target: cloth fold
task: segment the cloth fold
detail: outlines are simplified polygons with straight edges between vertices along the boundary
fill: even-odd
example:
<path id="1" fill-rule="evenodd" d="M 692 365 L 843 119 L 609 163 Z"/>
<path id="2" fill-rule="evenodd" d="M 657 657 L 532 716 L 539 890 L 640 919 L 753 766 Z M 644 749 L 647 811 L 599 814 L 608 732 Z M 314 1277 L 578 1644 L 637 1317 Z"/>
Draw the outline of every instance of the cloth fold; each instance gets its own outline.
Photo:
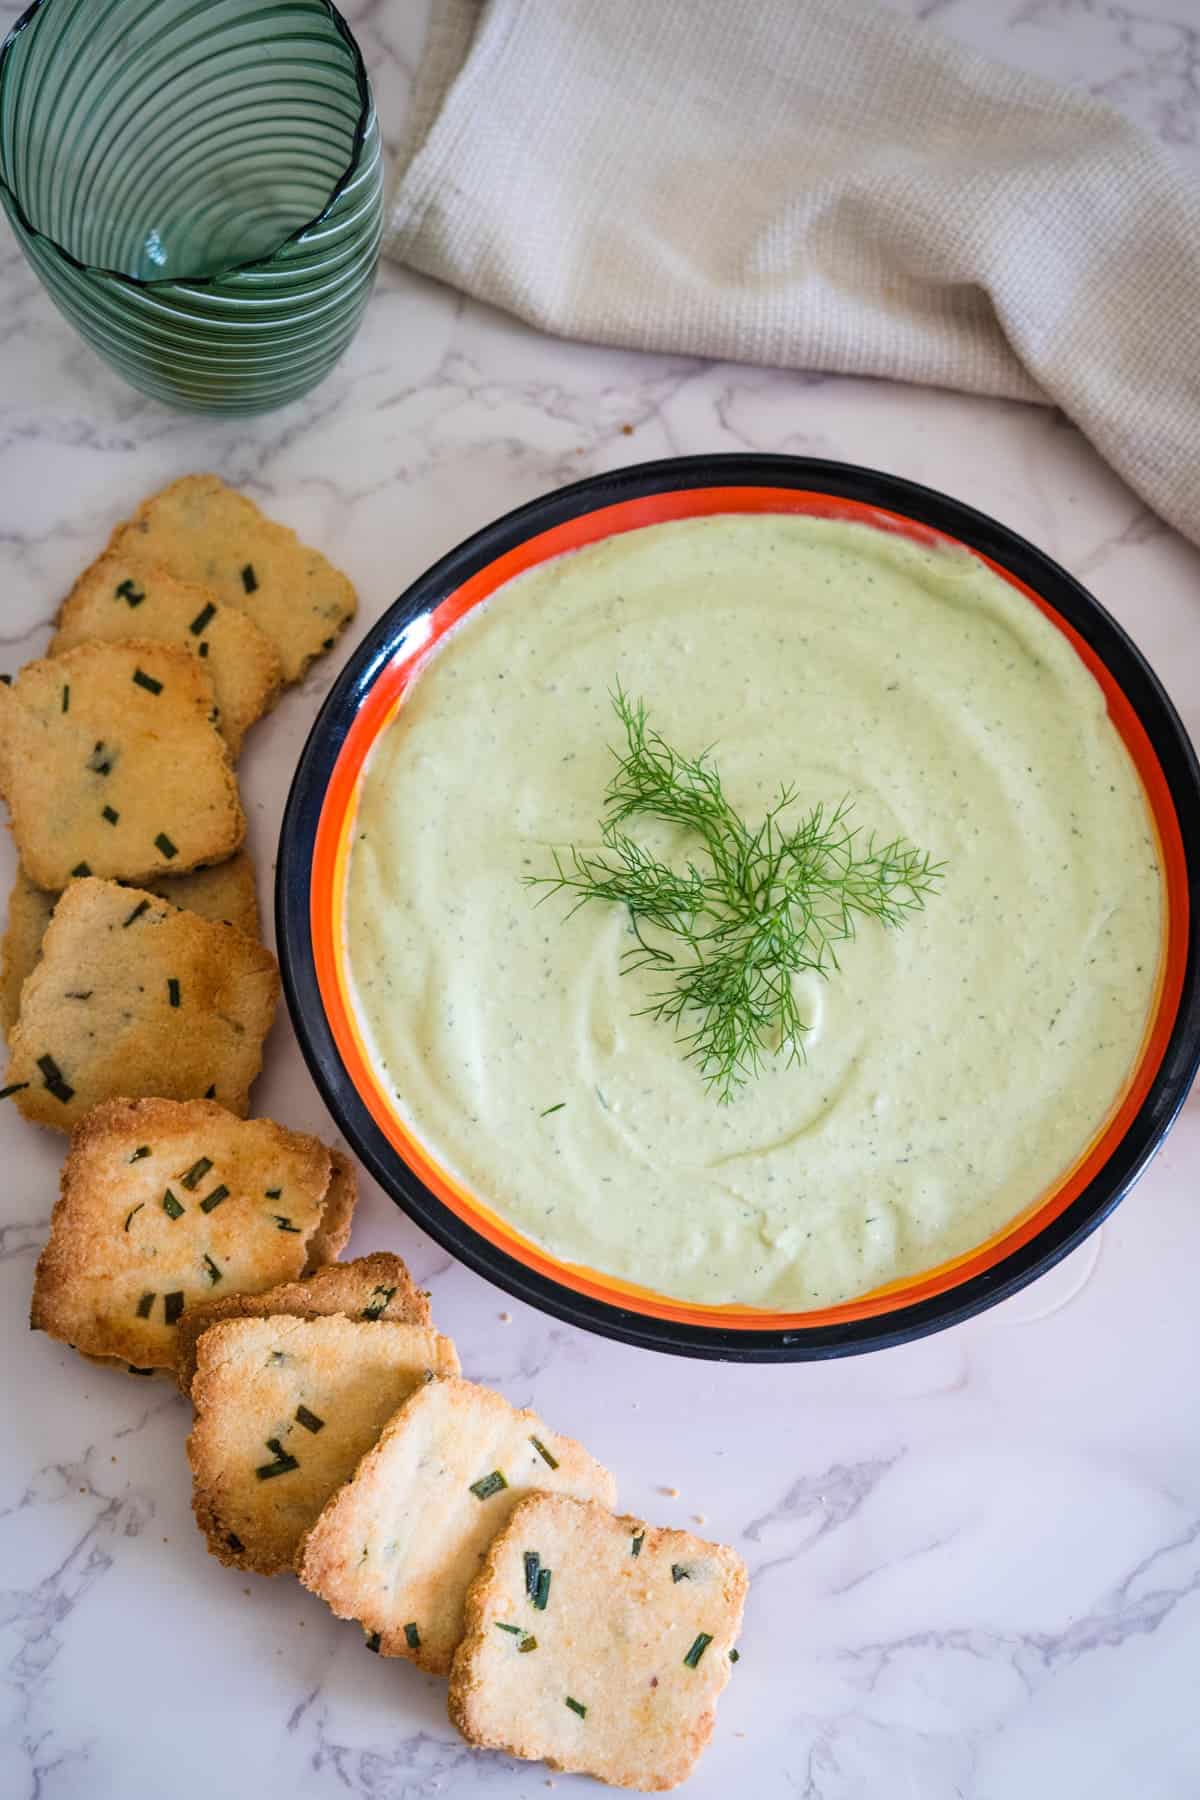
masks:
<path id="1" fill-rule="evenodd" d="M 1133 488 L 1180 531 L 1200 540 L 1200 199 L 1156 143 L 1105 104 L 987 60 L 863 0 L 451 0 L 436 0 L 405 157 L 393 197 L 388 246 L 402 261 L 559 335 L 658 351 L 894 378 L 1061 406 Z"/>

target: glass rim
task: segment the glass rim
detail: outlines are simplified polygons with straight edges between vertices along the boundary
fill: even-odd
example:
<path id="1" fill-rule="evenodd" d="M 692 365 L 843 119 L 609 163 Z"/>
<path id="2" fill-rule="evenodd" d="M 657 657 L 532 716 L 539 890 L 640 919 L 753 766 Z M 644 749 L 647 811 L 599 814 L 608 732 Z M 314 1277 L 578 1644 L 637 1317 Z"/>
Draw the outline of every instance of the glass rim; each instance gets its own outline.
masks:
<path id="1" fill-rule="evenodd" d="M 332 0 L 309 0 L 326 14 L 348 49 L 360 104 L 348 161 L 319 213 L 281 238 L 268 252 L 231 264 L 216 273 L 203 276 L 161 276 L 145 278 L 99 264 L 87 263 L 72 253 L 54 237 L 33 224 L 0 163 L 0 190 L 10 202 L 23 233 L 47 246 L 58 258 L 83 274 L 100 276 L 139 290 L 171 288 L 207 290 L 235 275 L 269 265 L 280 253 L 324 222 L 358 173 L 372 113 L 372 96 L 362 52 L 346 20 Z M 2 90 L 6 65 L 19 38 L 54 1 L 33 0 L 0 41 L 0 86 Z"/>

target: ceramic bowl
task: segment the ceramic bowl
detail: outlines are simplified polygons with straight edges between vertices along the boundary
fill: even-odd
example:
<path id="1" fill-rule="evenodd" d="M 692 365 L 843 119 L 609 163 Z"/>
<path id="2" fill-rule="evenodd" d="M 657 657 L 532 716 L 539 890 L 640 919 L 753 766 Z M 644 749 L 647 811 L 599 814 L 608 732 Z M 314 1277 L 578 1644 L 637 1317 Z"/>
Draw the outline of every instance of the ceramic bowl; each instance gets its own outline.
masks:
<path id="1" fill-rule="evenodd" d="M 385 1191 L 443 1247 L 507 1292 L 564 1320 L 625 1342 L 686 1355 L 749 1361 L 802 1360 L 884 1348 L 956 1323 L 1016 1292 L 1078 1246 L 1128 1191 L 1159 1145 L 1185 1098 L 1200 1057 L 1200 1010 L 1195 921 L 1200 888 L 1200 775 L 1189 739 L 1155 675 L 1122 628 L 1067 572 L 1013 532 L 966 505 L 911 482 L 863 468 L 814 459 L 737 455 L 684 458 L 641 465 L 584 480 L 525 505 L 472 536 L 413 583 L 370 631 L 330 693 L 300 757 L 283 824 L 277 875 L 278 940 L 286 993 L 299 1040 L 319 1088 L 342 1131 Z M 1166 940 L 1151 1021 L 1135 1070 L 1106 1127 L 1075 1164 L 998 1234 L 962 1257 L 839 1305 L 796 1314 L 688 1304 L 555 1261 L 449 1176 L 404 1126 L 372 1073 L 355 1022 L 346 971 L 342 925 L 345 874 L 358 785 L 370 748 L 393 715 L 423 658 L 446 630 L 515 575 L 566 551 L 642 526 L 703 514 L 797 512 L 859 521 L 930 545 L 951 540 L 981 556 L 1059 628 L 1102 687 L 1110 715 L 1139 772 L 1157 833 L 1166 889 Z"/>

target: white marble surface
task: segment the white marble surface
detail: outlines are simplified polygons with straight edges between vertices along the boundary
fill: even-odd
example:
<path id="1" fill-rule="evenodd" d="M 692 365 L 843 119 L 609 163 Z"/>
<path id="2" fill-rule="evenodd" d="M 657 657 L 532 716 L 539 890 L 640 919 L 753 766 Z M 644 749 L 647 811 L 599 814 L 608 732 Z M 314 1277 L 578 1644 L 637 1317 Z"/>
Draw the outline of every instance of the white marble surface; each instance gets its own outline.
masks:
<path id="1" fill-rule="evenodd" d="M 878 1357 L 769 1370 L 668 1361 L 586 1336 L 519 1307 L 451 1262 L 368 1184 L 352 1248 L 395 1247 L 433 1289 L 437 1321 L 457 1338 L 466 1369 L 581 1437 L 617 1471 L 625 1504 L 665 1523 L 705 1515 L 710 1532 L 739 1546 L 754 1576 L 740 1664 L 723 1702 L 713 1745 L 687 1792 L 702 1800 L 739 1792 L 763 1800 L 1189 1800 L 1200 1791 L 1200 1440 L 1197 1429 L 1200 1102 L 1193 1099 L 1155 1166 L 1101 1234 L 1043 1283 L 963 1328 Z M 215 467 L 346 565 L 364 596 L 359 631 L 429 560 L 501 510 L 574 476 L 661 454 L 748 447 L 855 458 L 947 488 L 1024 531 L 1085 579 L 1137 636 L 1195 733 L 1200 726 L 1200 557 L 1137 504 L 1060 417 L 1038 410 L 886 385 L 639 357 L 550 342 L 393 268 L 384 271 L 361 338 L 312 399 L 259 422 L 228 424 L 175 416 L 127 391 L 58 321 L 6 233 L 0 236 L 0 661 L 11 667 L 41 648 L 54 602 L 132 499 L 187 470 Z M 587 1784 L 464 1749 L 447 1723 L 441 1684 L 364 1653 L 361 1636 L 289 1581 L 246 1578 L 210 1561 L 190 1520 L 183 1404 L 164 1388 L 102 1373 L 26 1327 L 30 1278 L 55 1191 L 61 1143 L 7 1115 L 0 1119 L 0 1329 L 7 1396 L 0 1452 L 0 1798 L 48 1800 L 478 1796 L 509 1800 Z M 1195 0 L 896 0 L 978 47 L 1104 92 L 1200 169 L 1200 4 Z M 333 667 L 322 667 L 254 736 L 242 768 L 264 900 L 287 777 Z M 409 0 L 352 4 L 394 138 L 424 19 Z M 284 1019 L 273 1034 L 258 1106 L 300 1127 L 329 1128 Z"/>

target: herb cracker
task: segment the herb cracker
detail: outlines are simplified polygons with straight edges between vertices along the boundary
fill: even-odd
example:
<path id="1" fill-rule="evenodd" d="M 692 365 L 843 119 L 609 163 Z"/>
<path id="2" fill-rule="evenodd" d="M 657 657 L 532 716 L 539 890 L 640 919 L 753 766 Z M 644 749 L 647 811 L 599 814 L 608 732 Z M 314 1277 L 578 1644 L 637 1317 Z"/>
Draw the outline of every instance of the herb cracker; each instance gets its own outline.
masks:
<path id="1" fill-rule="evenodd" d="M 449 1690 L 449 1716 L 470 1742 L 637 1790 L 662 1791 L 685 1780 L 712 1733 L 716 1700 L 728 1679 L 747 1586 L 745 1566 L 732 1550 L 682 1531 L 658 1529 L 563 1495 L 539 1494 L 523 1500 L 493 1543 L 466 1599 L 466 1633 L 454 1657 Z M 553 1574 L 548 1604 L 539 1611 L 529 1601 L 531 1559 Z"/>
<path id="2" fill-rule="evenodd" d="M 33 884 L 57 892 L 79 875 L 131 880 L 181 873 L 231 856 L 243 842 L 246 826 L 227 746 L 215 726 L 213 688 L 202 664 L 178 646 L 145 640 L 82 644 L 60 656 L 27 663 L 0 697 L 0 776 L 22 865 Z"/>
<path id="3" fill-rule="evenodd" d="M 20 1016 L 10 1035 L 10 1059 L 5 1081 L 21 1114 L 34 1121 L 67 1131 L 96 1103 L 120 1096 L 159 1096 L 177 1100 L 210 1097 L 243 1116 L 279 995 L 279 978 L 272 953 L 237 930 L 179 910 L 150 893 L 95 879 L 80 879 L 65 890 L 44 937 L 42 958 L 22 988 Z"/>
<path id="4" fill-rule="evenodd" d="M 331 1171 L 330 1152 L 319 1140 L 264 1120 L 242 1121 L 215 1103 L 148 1099 L 113 1101 L 92 1110 L 72 1136 L 46 1247 L 37 1265 L 31 1324 L 89 1354 L 116 1358 L 137 1368 L 175 1368 L 177 1326 L 188 1305 L 212 1294 L 264 1289 L 298 1277 L 320 1218 Z M 294 1229 L 280 1230 L 280 1213 Z"/>
<path id="5" fill-rule="evenodd" d="M 166 877 L 144 884 L 144 890 L 203 918 L 232 925 L 249 937 L 259 938 L 260 926 L 254 869 L 244 849 L 224 862 L 180 876 Z M 35 887 L 19 866 L 9 899 L 5 932 L 0 944 L 0 1029 L 6 1037 L 18 1017 L 22 984 L 41 958 L 42 941 L 59 895 Z"/>
<path id="6" fill-rule="evenodd" d="M 223 1562 L 268 1575 L 291 1569 L 298 1544 L 334 1491 L 353 1474 L 361 1456 L 374 1445 L 389 1417 L 412 1392 L 437 1375 L 457 1375 L 459 1364 L 453 1345 L 430 1327 L 329 1315 L 305 1319 L 275 1316 L 226 1320 L 205 1331 L 197 1346 L 197 1365 L 191 1392 L 197 1415 L 187 1447 L 194 1478 L 194 1511 L 212 1554 Z"/>
<path id="7" fill-rule="evenodd" d="M 185 477 L 143 502 L 131 521 L 116 529 L 108 553 L 159 562 L 178 578 L 206 588 L 214 601 L 245 612 L 277 646 L 286 682 L 297 682 L 313 659 L 329 649 L 357 609 L 353 584 L 320 553 L 303 544 L 293 531 L 267 518 L 254 503 L 210 473 Z"/>

